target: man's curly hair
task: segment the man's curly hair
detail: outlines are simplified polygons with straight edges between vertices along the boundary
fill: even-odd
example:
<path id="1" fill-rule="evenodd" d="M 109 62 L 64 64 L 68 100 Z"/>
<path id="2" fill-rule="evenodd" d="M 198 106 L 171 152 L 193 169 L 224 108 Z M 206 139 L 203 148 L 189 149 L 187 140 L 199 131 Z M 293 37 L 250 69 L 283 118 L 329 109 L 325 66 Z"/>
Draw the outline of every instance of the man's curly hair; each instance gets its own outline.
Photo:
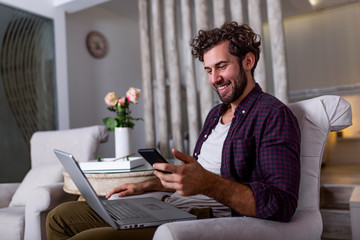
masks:
<path id="1" fill-rule="evenodd" d="M 196 58 L 203 62 L 204 53 L 205 53 L 213 47 L 221 42 L 226 40 L 230 40 L 229 49 L 229 53 L 240 58 L 241 61 L 248 52 L 252 52 L 255 56 L 255 62 L 254 66 L 251 71 L 253 75 L 255 69 L 258 61 L 260 53 L 261 37 L 257 34 L 246 24 L 240 25 L 236 22 L 225 22 L 220 28 L 216 28 L 209 30 L 199 30 L 198 35 L 193 38 L 190 44 L 192 48 L 192 55 Z"/>

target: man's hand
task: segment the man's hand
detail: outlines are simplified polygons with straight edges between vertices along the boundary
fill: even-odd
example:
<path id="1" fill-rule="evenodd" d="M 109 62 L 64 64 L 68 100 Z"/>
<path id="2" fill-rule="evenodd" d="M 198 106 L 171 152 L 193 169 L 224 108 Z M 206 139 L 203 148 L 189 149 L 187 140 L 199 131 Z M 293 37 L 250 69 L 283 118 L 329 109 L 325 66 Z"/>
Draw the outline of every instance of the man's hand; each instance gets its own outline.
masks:
<path id="1" fill-rule="evenodd" d="M 127 183 L 129 184 L 124 184 L 120 186 L 115 188 L 106 195 L 106 198 L 108 198 L 113 194 L 118 193 L 118 196 L 121 197 L 132 195 L 136 195 L 141 194 L 145 192 L 144 187 L 144 183 Z"/>
<path id="2" fill-rule="evenodd" d="M 195 158 L 173 149 L 172 151 L 175 157 L 180 160 L 184 162 L 184 165 L 175 165 L 164 163 L 157 163 L 153 165 L 154 168 L 162 171 L 171 172 L 171 174 L 168 174 L 157 171 L 155 171 L 155 175 L 159 178 L 163 186 L 167 188 L 173 189 L 183 196 L 186 196 L 200 194 L 206 194 L 207 188 L 212 186 L 209 186 L 208 177 L 211 173 L 206 170 L 197 162 Z"/>
<path id="3" fill-rule="evenodd" d="M 185 163 L 184 165 L 175 165 L 164 163 L 157 163 L 152 167 L 164 171 L 171 172 L 171 174 L 166 174 L 155 170 L 155 174 L 160 180 L 162 185 L 166 188 L 170 188 L 176 190 L 180 195 L 185 196 L 200 194 L 206 195 L 245 215 L 251 216 L 255 216 L 256 209 L 254 195 L 252 189 L 247 185 L 228 180 L 206 170 L 192 157 L 173 149 L 174 156 Z"/>
<path id="4" fill-rule="evenodd" d="M 162 191 L 173 192 L 173 190 L 164 188 L 159 179 L 158 178 L 154 178 L 143 182 L 135 183 L 130 183 L 124 184 L 115 188 L 106 195 L 106 198 L 108 198 L 113 194 L 118 193 L 118 197 L 123 197 L 131 195 L 136 195 L 151 191 Z"/>

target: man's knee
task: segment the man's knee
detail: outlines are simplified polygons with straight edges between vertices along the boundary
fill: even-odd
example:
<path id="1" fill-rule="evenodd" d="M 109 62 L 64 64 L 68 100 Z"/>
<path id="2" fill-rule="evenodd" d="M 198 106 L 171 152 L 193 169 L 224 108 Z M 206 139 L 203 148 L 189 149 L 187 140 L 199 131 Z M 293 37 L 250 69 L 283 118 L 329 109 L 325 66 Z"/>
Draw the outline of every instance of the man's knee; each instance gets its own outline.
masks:
<path id="1" fill-rule="evenodd" d="M 61 204 L 50 211 L 47 216 L 46 223 L 46 231 L 48 239 L 67 239 L 68 235 L 66 225 L 67 219 L 70 217 L 69 214 L 76 214 L 74 209 L 77 205 L 78 206 L 82 204 L 78 202 L 67 202 L 62 204 Z"/>
<path id="2" fill-rule="evenodd" d="M 53 209 L 49 212 L 47 218 L 47 222 L 54 221 L 54 220 L 59 223 L 62 219 L 66 219 L 71 216 L 79 213 L 75 210 L 85 206 L 81 206 L 84 205 L 88 205 L 84 202 L 74 201 L 70 202 L 66 202 L 59 205 Z"/>

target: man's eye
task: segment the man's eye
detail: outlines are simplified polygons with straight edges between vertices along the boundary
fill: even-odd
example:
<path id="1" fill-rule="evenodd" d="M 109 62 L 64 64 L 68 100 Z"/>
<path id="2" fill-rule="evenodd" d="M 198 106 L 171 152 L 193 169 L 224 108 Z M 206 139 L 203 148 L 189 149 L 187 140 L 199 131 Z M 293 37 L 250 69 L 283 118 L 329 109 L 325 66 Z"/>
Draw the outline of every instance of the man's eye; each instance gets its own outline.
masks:
<path id="1" fill-rule="evenodd" d="M 223 69 L 227 66 L 225 65 L 221 65 L 220 64 L 219 69 Z"/>

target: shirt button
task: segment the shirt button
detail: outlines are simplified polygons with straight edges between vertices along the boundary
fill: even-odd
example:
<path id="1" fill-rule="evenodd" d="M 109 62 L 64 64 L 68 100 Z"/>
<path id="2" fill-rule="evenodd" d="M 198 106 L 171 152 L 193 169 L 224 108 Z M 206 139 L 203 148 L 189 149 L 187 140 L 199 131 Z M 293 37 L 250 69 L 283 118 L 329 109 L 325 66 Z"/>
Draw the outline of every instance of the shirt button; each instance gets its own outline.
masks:
<path id="1" fill-rule="evenodd" d="M 194 155 L 197 156 L 198 154 L 196 151 Z"/>
<path id="2" fill-rule="evenodd" d="M 245 110 L 242 110 L 243 115 L 245 112 Z"/>
<path id="3" fill-rule="evenodd" d="M 207 138 L 207 135 L 204 135 L 204 138 Z"/>

